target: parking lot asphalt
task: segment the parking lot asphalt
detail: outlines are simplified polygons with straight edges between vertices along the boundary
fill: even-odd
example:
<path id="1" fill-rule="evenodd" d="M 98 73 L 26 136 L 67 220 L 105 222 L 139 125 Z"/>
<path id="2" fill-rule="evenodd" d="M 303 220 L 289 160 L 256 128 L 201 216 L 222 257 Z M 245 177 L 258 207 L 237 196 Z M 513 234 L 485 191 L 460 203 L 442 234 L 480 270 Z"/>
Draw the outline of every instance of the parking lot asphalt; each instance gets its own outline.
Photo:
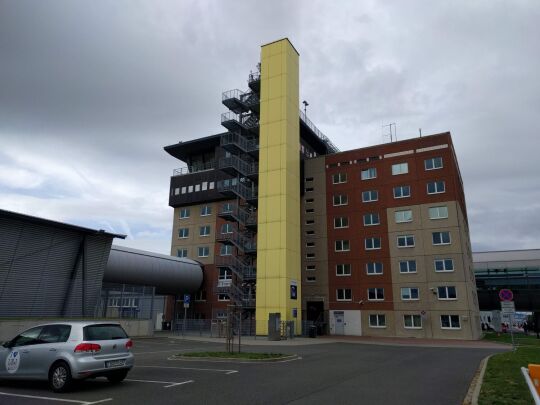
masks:
<path id="1" fill-rule="evenodd" d="M 48 390 L 46 382 L 24 381 L 26 382 L 0 381 L 0 404 L 79 404 L 83 405 L 104 404 L 343 404 L 461 404 L 473 376 L 482 358 L 497 351 L 493 349 L 381 346 L 346 343 L 334 343 L 300 346 L 280 346 L 279 342 L 271 346 L 243 346 L 244 351 L 275 352 L 299 355 L 293 359 L 277 362 L 254 362 L 183 360 L 171 359 L 173 355 L 181 352 L 223 350 L 224 344 L 164 338 L 135 339 L 135 366 L 123 383 L 113 385 L 103 378 L 82 381 L 69 393 L 57 394 Z"/>

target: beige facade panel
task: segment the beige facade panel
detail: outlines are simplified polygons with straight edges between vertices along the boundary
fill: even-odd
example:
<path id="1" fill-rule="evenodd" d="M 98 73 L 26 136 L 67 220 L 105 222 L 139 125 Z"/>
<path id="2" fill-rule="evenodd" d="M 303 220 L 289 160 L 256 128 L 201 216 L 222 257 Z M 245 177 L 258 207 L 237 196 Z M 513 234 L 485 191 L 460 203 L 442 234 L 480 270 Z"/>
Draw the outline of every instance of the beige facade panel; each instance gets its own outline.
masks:
<path id="1" fill-rule="evenodd" d="M 361 312 L 362 334 L 364 336 L 395 336 L 395 316 L 394 311 L 362 310 Z M 370 325 L 370 315 L 385 315 L 385 326 L 376 326 Z"/>
<path id="2" fill-rule="evenodd" d="M 214 262 L 214 258 L 216 217 L 217 204 L 212 203 L 176 208 L 174 210 L 174 215 L 172 236 L 171 243 L 171 255 L 178 256 L 178 249 L 187 249 L 187 257 L 199 261 L 204 264 L 210 264 Z M 181 233 L 184 228 L 188 230 L 187 237 L 181 237 Z M 203 236 L 201 236 L 201 227 L 209 227 L 204 230 Z M 203 252 L 199 252 L 199 247 L 204 248 L 209 247 Z M 199 256 L 199 253 L 204 253 L 204 256 Z M 189 214 L 187 215 L 187 210 L 189 210 Z M 207 234 L 206 230 L 210 231 Z"/>

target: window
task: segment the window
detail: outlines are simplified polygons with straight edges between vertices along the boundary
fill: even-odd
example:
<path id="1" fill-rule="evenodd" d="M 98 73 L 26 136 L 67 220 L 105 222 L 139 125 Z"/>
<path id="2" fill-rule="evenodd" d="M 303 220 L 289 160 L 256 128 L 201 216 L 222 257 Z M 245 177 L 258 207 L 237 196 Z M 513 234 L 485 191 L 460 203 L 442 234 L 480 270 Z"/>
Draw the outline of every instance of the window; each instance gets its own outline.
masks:
<path id="1" fill-rule="evenodd" d="M 336 206 L 347 205 L 348 203 L 348 199 L 347 195 L 334 195 L 333 198 L 333 205 Z"/>
<path id="2" fill-rule="evenodd" d="M 233 247 L 232 245 L 222 244 L 221 243 L 220 252 L 220 256 L 227 256 L 232 255 Z"/>
<path id="3" fill-rule="evenodd" d="M 188 238 L 189 236 L 189 228 L 180 228 L 178 234 L 180 239 L 181 238 Z"/>
<path id="4" fill-rule="evenodd" d="M 349 224 L 348 217 L 335 217 L 334 220 L 334 227 L 335 229 L 342 228 L 348 228 L 349 226 Z"/>
<path id="5" fill-rule="evenodd" d="M 435 271 L 438 272 L 450 272 L 454 271 L 454 266 L 453 259 L 435 259 L 434 262 Z"/>
<path id="6" fill-rule="evenodd" d="M 221 227 L 221 234 L 229 234 L 233 233 L 233 224 L 231 223 L 223 223 Z"/>
<path id="7" fill-rule="evenodd" d="M 205 226 L 201 226 L 199 230 L 199 236 L 204 237 L 206 237 L 210 235 L 210 229 L 211 229 L 210 225 L 203 225 Z"/>
<path id="8" fill-rule="evenodd" d="M 442 157 L 437 157 L 428 159 L 424 160 L 425 170 L 430 170 L 439 169 L 443 167 L 443 164 Z"/>
<path id="9" fill-rule="evenodd" d="M 306 242 L 306 247 L 315 247 L 315 242 Z"/>
<path id="10" fill-rule="evenodd" d="M 201 189 L 202 191 L 206 191 L 208 188 L 208 182 L 202 182 Z"/>
<path id="11" fill-rule="evenodd" d="M 201 207 L 201 210 L 200 215 L 203 216 L 207 216 L 212 214 L 212 207 L 209 205 L 205 205 Z"/>
<path id="12" fill-rule="evenodd" d="M 416 273 L 416 260 L 406 260 L 402 261 L 399 261 L 399 263 L 400 273 Z"/>
<path id="13" fill-rule="evenodd" d="M 395 211 L 394 216 L 395 214 L 395 222 L 398 223 L 402 223 L 411 222 L 413 218 L 412 215 L 412 210 L 402 210 L 400 211 Z"/>
<path id="14" fill-rule="evenodd" d="M 315 231 L 313 230 L 308 230 L 305 232 L 307 236 L 310 236 L 315 235 Z"/>
<path id="15" fill-rule="evenodd" d="M 186 194 L 187 190 L 187 187 L 185 186 L 184 185 L 181 189 L 181 194 Z"/>
<path id="16" fill-rule="evenodd" d="M 368 213 L 370 214 L 365 214 L 363 217 L 363 222 L 365 226 L 379 225 L 380 223 L 379 214 L 377 213 Z"/>
<path id="17" fill-rule="evenodd" d="M 174 188 L 174 196 L 175 195 L 179 195 L 180 193 L 180 188 Z M 171 192 L 171 196 L 173 193 L 173 192 Z"/>
<path id="18" fill-rule="evenodd" d="M 339 276 L 350 276 L 351 274 L 351 265 L 349 264 L 337 264 L 336 267 L 336 275 Z"/>
<path id="19" fill-rule="evenodd" d="M 313 225 L 315 222 L 315 220 L 313 219 L 306 219 L 305 224 L 308 225 Z"/>
<path id="20" fill-rule="evenodd" d="M 414 247 L 415 245 L 415 239 L 414 235 L 399 235 L 401 236 L 397 236 L 397 247 L 399 248 L 403 248 Z"/>
<path id="21" fill-rule="evenodd" d="M 315 253 L 311 252 L 310 253 L 306 253 L 306 258 L 309 259 L 315 259 L 316 256 Z"/>
<path id="22" fill-rule="evenodd" d="M 305 180 L 307 182 L 313 181 L 315 179 L 312 177 L 306 177 Z"/>
<path id="23" fill-rule="evenodd" d="M 227 294 L 218 294 L 218 301 L 229 301 L 230 299 L 229 295 Z"/>
<path id="24" fill-rule="evenodd" d="M 439 219 L 443 219 L 448 218 L 448 210 L 447 206 L 439 206 L 435 207 L 430 207 L 429 210 L 429 218 L 434 220 Z"/>
<path id="25" fill-rule="evenodd" d="M 381 249 L 381 238 L 377 237 L 373 237 L 371 238 L 366 238 L 365 241 L 365 249 L 368 250 L 372 250 Z"/>
<path id="26" fill-rule="evenodd" d="M 314 199 L 312 198 L 306 198 L 305 200 L 306 204 L 311 203 L 315 202 L 314 201 Z"/>
<path id="27" fill-rule="evenodd" d="M 343 251 L 349 251 L 350 249 L 350 247 L 349 240 L 336 240 L 335 243 L 335 250 L 336 252 Z"/>
<path id="28" fill-rule="evenodd" d="M 316 277 L 314 276 L 307 276 L 306 278 L 306 282 L 316 282 Z"/>
<path id="29" fill-rule="evenodd" d="M 215 184 L 212 180 L 212 182 L 209 182 L 209 187 L 207 188 L 211 189 L 209 190 L 214 189 Z"/>
<path id="30" fill-rule="evenodd" d="M 402 287 L 401 290 L 401 299 L 406 301 L 407 300 L 418 300 L 419 298 L 419 289 L 416 287 Z"/>
<path id="31" fill-rule="evenodd" d="M 378 199 L 378 191 L 376 190 L 372 190 L 370 191 L 366 191 L 362 192 L 362 201 L 365 202 L 370 202 L 377 201 Z"/>
<path id="32" fill-rule="evenodd" d="M 366 264 L 366 271 L 368 275 L 372 275 L 381 274 L 383 273 L 383 264 L 380 262 L 369 262 L 367 263 Z"/>
<path id="33" fill-rule="evenodd" d="M 180 210 L 180 219 L 190 218 L 190 209 L 188 208 L 184 208 Z"/>
<path id="34" fill-rule="evenodd" d="M 332 175 L 332 182 L 333 184 L 337 184 L 346 183 L 347 181 L 347 173 L 337 173 Z"/>
<path id="35" fill-rule="evenodd" d="M 408 173 L 408 163 L 400 163 L 392 165 L 392 175 L 397 175 L 404 174 Z"/>
<path id="36" fill-rule="evenodd" d="M 306 271 L 315 271 L 316 269 L 316 265 L 307 265 L 306 267 Z"/>
<path id="37" fill-rule="evenodd" d="M 199 192 L 200 190 L 200 184 L 196 184 L 195 187 L 195 192 Z"/>
<path id="38" fill-rule="evenodd" d="M 395 199 L 402 198 L 410 197 L 411 195 L 411 189 L 409 185 L 405 185 L 401 186 L 397 186 L 393 188 L 393 195 Z"/>
<path id="39" fill-rule="evenodd" d="M 370 314 L 369 317 L 369 326 L 373 328 L 382 328 L 386 327 L 386 322 L 385 315 L 383 314 Z"/>
<path id="40" fill-rule="evenodd" d="M 188 250 L 187 248 L 183 248 L 181 249 L 177 249 L 177 257 L 184 258 L 188 257 Z"/>
<path id="41" fill-rule="evenodd" d="M 368 300 L 373 301 L 377 301 L 384 300 L 384 289 L 382 288 L 368 288 Z"/>
<path id="42" fill-rule="evenodd" d="M 422 323 L 421 316 L 419 315 L 404 315 L 404 327 L 407 329 L 421 329 L 422 327 Z"/>
<path id="43" fill-rule="evenodd" d="M 433 194 L 444 193 L 445 191 L 445 182 L 443 181 L 437 181 L 433 182 L 428 182 L 427 185 L 427 193 L 429 194 Z"/>
<path id="44" fill-rule="evenodd" d="M 219 280 L 230 280 L 232 279 L 232 275 L 231 271 L 224 268 L 220 268 L 219 271 L 218 281 Z"/>
<path id="45" fill-rule="evenodd" d="M 440 316 L 441 324 L 441 328 L 444 329 L 460 329 L 460 322 L 459 315 L 442 315 Z"/>
<path id="46" fill-rule="evenodd" d="M 336 292 L 336 297 L 337 301 L 351 301 L 352 299 L 352 290 L 350 289 L 337 289 Z"/>
<path id="47" fill-rule="evenodd" d="M 48 325 L 43 327 L 43 329 L 39 335 L 38 339 L 39 343 L 54 343 L 65 342 L 67 341 L 71 331 L 71 326 L 65 325 L 54 324 L 52 325 Z"/>
<path id="48" fill-rule="evenodd" d="M 377 172 L 376 168 L 367 168 L 369 169 L 362 170 L 361 173 L 361 178 L 362 180 L 366 180 L 373 179 L 377 177 Z"/>
<path id="49" fill-rule="evenodd" d="M 194 301 L 206 301 L 206 290 L 198 290 L 194 297 Z"/>
<path id="50" fill-rule="evenodd" d="M 305 192 L 313 192 L 314 190 L 314 188 L 312 187 L 306 187 L 305 190 Z"/>
<path id="51" fill-rule="evenodd" d="M 456 290 L 455 286 L 439 286 L 437 289 L 437 295 L 439 300 L 453 300 L 457 299 Z"/>
<path id="52" fill-rule="evenodd" d="M 312 208 L 306 208 L 305 211 L 305 213 L 314 213 L 314 209 Z"/>
<path id="53" fill-rule="evenodd" d="M 198 257 L 208 257 L 209 255 L 209 247 L 207 246 L 201 246 L 199 247 L 198 248 Z"/>
<path id="54" fill-rule="evenodd" d="M 450 232 L 446 231 L 442 232 L 433 232 L 432 235 L 432 241 L 433 245 L 447 245 L 451 243 Z"/>

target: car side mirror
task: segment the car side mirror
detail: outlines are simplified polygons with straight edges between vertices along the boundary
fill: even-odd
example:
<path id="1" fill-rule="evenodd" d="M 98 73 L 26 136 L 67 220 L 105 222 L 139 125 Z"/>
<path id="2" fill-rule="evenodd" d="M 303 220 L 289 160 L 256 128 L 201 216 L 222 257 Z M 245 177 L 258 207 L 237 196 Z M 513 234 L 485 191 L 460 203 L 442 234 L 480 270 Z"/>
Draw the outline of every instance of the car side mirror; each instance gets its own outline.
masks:
<path id="1" fill-rule="evenodd" d="M 12 346 L 12 341 L 5 341 L 7 342 L 4 342 L 3 341 L 2 346 L 6 348 L 10 348 L 14 346 Z"/>

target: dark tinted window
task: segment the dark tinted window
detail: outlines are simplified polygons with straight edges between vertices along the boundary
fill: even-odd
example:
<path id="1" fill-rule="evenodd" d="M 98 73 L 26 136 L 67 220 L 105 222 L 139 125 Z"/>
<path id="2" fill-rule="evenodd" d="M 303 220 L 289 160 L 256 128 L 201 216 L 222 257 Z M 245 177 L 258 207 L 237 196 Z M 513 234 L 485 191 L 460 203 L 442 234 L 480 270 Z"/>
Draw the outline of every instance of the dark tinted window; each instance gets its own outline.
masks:
<path id="1" fill-rule="evenodd" d="M 113 324 L 98 324 L 96 325 L 90 325 L 83 328 L 84 337 L 84 341 L 110 340 L 115 339 L 123 339 L 128 337 L 124 330 L 123 330 L 121 326 Z"/>
<path id="2" fill-rule="evenodd" d="M 67 341 L 71 331 L 71 326 L 67 325 L 49 325 L 44 327 L 39 336 L 40 343 L 50 343 L 65 342 Z"/>
<path id="3" fill-rule="evenodd" d="M 39 344 L 38 336 L 39 336 L 43 327 L 39 326 L 41 327 L 36 327 L 28 330 L 22 333 L 15 338 L 12 342 L 12 347 L 20 346 L 24 346 L 28 345 Z"/>

